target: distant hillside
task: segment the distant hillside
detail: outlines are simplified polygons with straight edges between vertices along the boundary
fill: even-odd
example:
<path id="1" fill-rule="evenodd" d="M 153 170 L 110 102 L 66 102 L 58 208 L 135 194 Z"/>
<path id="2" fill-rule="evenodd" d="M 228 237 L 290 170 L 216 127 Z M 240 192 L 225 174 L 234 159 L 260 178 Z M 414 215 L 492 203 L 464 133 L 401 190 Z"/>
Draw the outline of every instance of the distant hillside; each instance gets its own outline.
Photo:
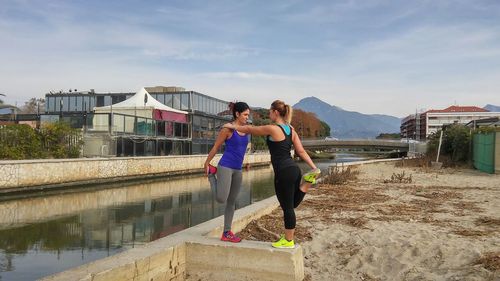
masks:
<path id="1" fill-rule="evenodd" d="M 315 97 L 309 97 L 301 100 L 292 107 L 315 113 L 319 119 L 325 122 L 331 127 L 333 136 L 340 138 L 374 138 L 383 133 L 399 133 L 401 121 L 399 118 L 393 116 L 377 114 L 369 115 L 351 111 L 347 111 L 333 105 L 331 105 Z"/>
<path id="2" fill-rule="evenodd" d="M 485 109 L 492 112 L 500 112 L 500 106 L 497 106 L 489 104 L 485 106 L 484 109 Z"/>

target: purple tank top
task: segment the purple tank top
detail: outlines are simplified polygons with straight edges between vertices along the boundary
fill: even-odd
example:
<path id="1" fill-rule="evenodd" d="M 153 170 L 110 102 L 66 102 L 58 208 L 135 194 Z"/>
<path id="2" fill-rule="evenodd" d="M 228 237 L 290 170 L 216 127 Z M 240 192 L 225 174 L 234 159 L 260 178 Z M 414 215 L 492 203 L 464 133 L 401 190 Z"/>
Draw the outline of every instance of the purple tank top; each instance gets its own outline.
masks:
<path id="1" fill-rule="evenodd" d="M 225 150 L 221 159 L 218 164 L 224 167 L 234 169 L 241 170 L 244 157 L 249 140 L 249 135 L 242 136 L 238 134 L 236 130 L 233 130 L 232 136 L 225 141 Z"/>

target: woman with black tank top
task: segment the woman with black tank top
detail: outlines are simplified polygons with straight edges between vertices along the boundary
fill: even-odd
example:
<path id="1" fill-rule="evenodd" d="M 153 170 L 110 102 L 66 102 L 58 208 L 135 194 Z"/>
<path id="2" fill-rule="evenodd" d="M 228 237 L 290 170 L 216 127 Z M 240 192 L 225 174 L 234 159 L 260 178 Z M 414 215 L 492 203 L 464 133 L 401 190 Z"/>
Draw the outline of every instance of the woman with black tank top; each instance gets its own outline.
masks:
<path id="1" fill-rule="evenodd" d="M 299 137 L 292 126 L 290 125 L 292 114 L 292 108 L 281 100 L 277 100 L 272 103 L 269 113 L 269 117 L 275 124 L 271 125 L 257 126 L 243 126 L 229 123 L 224 125 L 225 128 L 234 129 L 243 133 L 249 133 L 253 135 L 267 136 L 267 143 L 271 156 L 271 160 L 275 176 L 275 191 L 276 195 L 284 214 L 285 234 L 276 242 L 272 243 L 272 246 L 278 248 L 295 248 L 294 234 L 296 223 L 296 219 L 294 210 L 302 201 L 308 189 L 320 172 L 303 147 Z M 300 169 L 291 156 L 292 144 L 296 154 L 300 156 L 310 167 L 312 171 L 307 173 L 305 177 L 306 181 L 301 185 L 302 178 Z"/>

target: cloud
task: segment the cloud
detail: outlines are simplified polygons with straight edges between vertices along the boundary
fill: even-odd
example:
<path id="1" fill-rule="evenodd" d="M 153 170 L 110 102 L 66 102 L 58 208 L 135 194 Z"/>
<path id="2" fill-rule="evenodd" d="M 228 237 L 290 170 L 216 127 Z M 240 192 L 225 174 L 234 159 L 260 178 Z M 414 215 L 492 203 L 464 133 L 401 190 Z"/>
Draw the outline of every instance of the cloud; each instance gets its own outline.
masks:
<path id="1" fill-rule="evenodd" d="M 500 75 L 500 32 L 497 28 L 500 16 L 498 8 L 486 2 L 454 1 L 418 1 L 389 3 L 385 1 L 358 1 L 301 1 L 271 2 L 265 5 L 250 1 L 230 2 L 173 2 L 155 3 L 119 2 L 7 1 L 0 11 L 0 92 L 7 94 L 6 101 L 21 101 L 54 90 L 74 88 L 132 92 L 143 86 L 162 85 L 177 85 L 228 100 L 240 98 L 256 106 L 266 106 L 278 97 L 292 104 L 306 96 L 315 96 L 346 109 L 369 113 L 388 113 L 402 116 L 418 107 L 444 107 L 452 103 L 473 102 L 475 106 L 488 103 L 499 104 Z"/>
<path id="2" fill-rule="evenodd" d="M 217 79 L 233 79 L 256 80 L 282 80 L 291 81 L 306 80 L 303 78 L 290 76 L 286 75 L 272 74 L 260 72 L 212 72 L 210 73 L 204 73 L 200 74 L 200 76 Z"/>

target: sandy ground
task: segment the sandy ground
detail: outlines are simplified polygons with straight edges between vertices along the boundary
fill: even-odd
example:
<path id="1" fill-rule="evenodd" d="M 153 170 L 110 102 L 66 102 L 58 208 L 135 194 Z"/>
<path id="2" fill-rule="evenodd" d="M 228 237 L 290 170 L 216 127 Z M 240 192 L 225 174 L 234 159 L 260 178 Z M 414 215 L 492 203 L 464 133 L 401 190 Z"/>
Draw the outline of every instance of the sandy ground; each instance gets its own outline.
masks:
<path id="1" fill-rule="evenodd" d="M 426 168 L 411 167 L 409 163 L 402 167 L 393 163 L 381 163 L 359 166 L 355 169 L 360 172 L 357 178 L 342 185 L 321 184 L 310 192 L 297 211 L 296 241 L 304 248 L 305 280 L 500 280 L 500 175 L 491 175 L 468 169 L 447 169 L 436 171 Z M 282 232 L 282 214 L 280 209 L 271 214 L 251 223 L 239 234 L 246 239 L 265 241 L 274 241 L 275 235 Z"/>

